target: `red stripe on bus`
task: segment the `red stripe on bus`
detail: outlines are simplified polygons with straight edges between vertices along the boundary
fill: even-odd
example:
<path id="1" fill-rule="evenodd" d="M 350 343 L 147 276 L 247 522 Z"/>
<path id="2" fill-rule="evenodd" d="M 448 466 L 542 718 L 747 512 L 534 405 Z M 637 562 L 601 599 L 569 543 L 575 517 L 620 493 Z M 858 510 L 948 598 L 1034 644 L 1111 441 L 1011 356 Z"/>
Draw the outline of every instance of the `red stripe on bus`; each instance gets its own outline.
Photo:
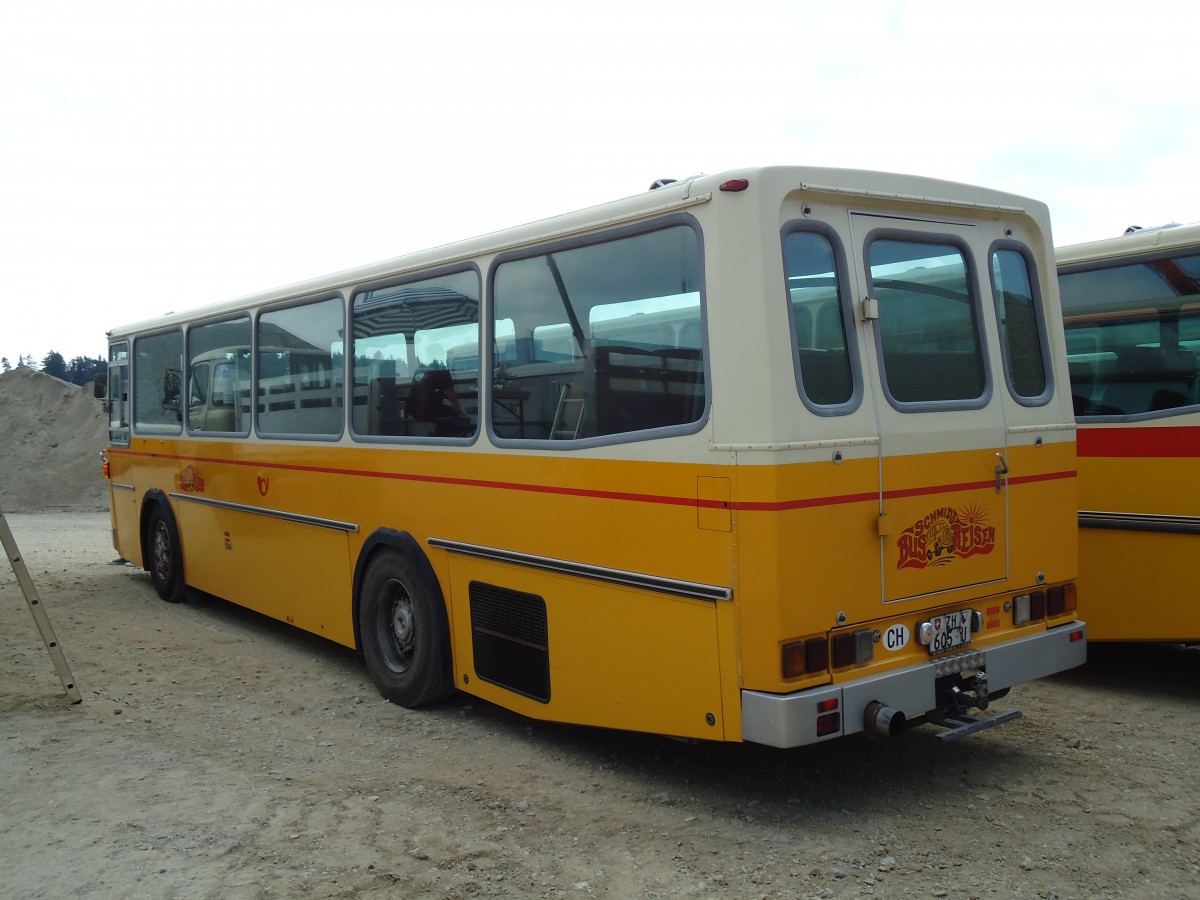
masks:
<path id="1" fill-rule="evenodd" d="M 111 453 L 193 463 L 205 463 L 383 479 L 503 490 L 656 504 L 720 509 L 729 508 L 740 511 L 776 512 L 880 500 L 878 491 L 788 500 L 730 502 L 695 498 L 583 489 L 569 487 L 393 472 L 384 472 L 256 461 L 184 456 L 113 449 Z M 884 491 L 883 499 L 891 499 L 948 493 L 994 487 L 994 480 Z M 1064 471 L 1006 478 L 1008 485 L 1032 483 L 1076 477 L 1076 471 Z"/>
<path id="2" fill-rule="evenodd" d="M 1131 427 L 1079 428 L 1077 434 L 1077 452 L 1080 457 L 1108 457 L 1113 458 L 1130 457 L 1161 458 L 1176 457 L 1183 458 L 1200 456 L 1200 427 L 1156 427 L 1135 426 Z"/>

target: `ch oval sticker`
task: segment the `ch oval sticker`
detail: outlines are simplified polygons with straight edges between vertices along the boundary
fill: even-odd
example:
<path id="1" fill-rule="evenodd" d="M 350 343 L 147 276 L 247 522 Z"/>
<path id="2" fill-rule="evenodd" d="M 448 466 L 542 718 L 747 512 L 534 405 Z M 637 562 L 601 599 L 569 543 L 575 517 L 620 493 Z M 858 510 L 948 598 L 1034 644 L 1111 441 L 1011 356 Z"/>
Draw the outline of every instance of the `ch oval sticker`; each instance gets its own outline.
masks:
<path id="1" fill-rule="evenodd" d="M 894 624 L 887 629 L 883 634 L 882 641 L 885 647 L 889 651 L 897 651 L 905 647 L 908 643 L 910 639 L 910 632 L 906 625 L 900 624 Z"/>

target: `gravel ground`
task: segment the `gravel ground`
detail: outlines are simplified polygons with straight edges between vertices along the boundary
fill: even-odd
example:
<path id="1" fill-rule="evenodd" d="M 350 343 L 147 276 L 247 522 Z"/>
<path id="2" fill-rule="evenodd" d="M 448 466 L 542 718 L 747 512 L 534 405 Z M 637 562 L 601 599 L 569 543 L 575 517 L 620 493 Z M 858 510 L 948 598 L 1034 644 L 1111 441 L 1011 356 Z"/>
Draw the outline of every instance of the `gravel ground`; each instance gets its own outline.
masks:
<path id="1" fill-rule="evenodd" d="M 682 744 L 659 737 L 535 723 L 463 695 L 434 708 L 411 712 L 380 700 L 354 653 L 207 596 L 176 606 L 159 602 L 143 570 L 111 564 L 107 514 L 58 512 L 7 516 L 85 699 L 69 705 L 12 571 L 0 564 L 0 739 L 0 896 L 16 898 L 239 897 L 862 897 L 1200 897 L 1200 820 L 1195 773 L 1200 716 L 1200 647 L 1094 645 L 1086 668 L 1014 690 L 997 708 L 1022 708 L 1023 720 L 944 745 L 928 725 L 886 744 L 855 738 L 788 752 L 750 745 Z"/>

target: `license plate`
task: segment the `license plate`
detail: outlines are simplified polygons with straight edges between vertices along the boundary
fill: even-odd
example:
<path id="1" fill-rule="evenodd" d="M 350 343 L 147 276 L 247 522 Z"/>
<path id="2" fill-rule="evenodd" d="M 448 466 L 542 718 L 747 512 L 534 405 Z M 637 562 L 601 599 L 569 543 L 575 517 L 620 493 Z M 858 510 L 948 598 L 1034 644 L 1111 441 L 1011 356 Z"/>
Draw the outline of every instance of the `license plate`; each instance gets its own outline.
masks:
<path id="1" fill-rule="evenodd" d="M 933 631 L 932 639 L 929 645 L 930 654 L 937 654 L 968 645 L 971 639 L 971 610 L 963 610 L 931 617 L 930 621 Z"/>

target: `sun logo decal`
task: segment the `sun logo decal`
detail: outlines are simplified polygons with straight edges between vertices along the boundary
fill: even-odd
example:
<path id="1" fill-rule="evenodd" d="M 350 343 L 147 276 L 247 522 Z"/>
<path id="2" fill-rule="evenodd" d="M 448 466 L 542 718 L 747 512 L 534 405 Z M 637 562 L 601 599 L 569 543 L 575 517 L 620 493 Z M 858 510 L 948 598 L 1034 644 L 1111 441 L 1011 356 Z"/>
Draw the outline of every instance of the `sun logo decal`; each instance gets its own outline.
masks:
<path id="1" fill-rule="evenodd" d="M 963 508 L 943 507 L 933 510 L 901 533 L 896 541 L 900 556 L 896 568 L 924 568 L 947 565 L 955 560 L 992 552 L 996 541 L 996 531 L 994 526 L 987 524 L 987 510 L 979 505 L 970 505 Z"/>

